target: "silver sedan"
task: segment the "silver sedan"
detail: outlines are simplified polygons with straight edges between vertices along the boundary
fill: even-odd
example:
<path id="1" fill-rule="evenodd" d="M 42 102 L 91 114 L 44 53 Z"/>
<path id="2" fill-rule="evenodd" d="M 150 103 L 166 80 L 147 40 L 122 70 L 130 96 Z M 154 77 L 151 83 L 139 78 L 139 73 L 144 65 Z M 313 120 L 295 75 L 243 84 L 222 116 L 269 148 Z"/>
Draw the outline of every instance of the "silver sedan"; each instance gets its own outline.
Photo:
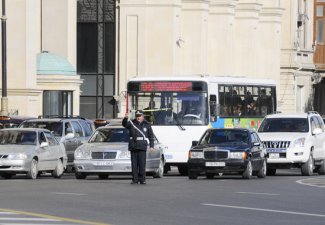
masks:
<path id="1" fill-rule="evenodd" d="M 75 157 L 74 164 L 76 171 L 75 175 L 77 179 L 85 179 L 89 175 L 93 174 L 98 175 L 100 179 L 107 179 L 110 174 L 131 174 L 131 166 L 130 153 L 128 150 L 129 133 L 127 129 L 121 126 L 111 126 L 99 127 L 91 136 L 88 142 L 77 148 L 74 157 Z M 164 156 L 164 150 L 166 146 L 162 144 L 155 138 L 154 152 L 147 151 L 146 168 L 146 172 L 156 178 L 160 178 L 163 177 L 163 173 L 165 161 Z"/>
<path id="2" fill-rule="evenodd" d="M 11 178 L 14 174 L 27 174 L 27 177 L 31 179 L 36 179 L 41 172 L 51 172 L 53 177 L 58 178 L 62 176 L 67 163 L 67 157 L 64 146 L 58 142 L 49 130 L 37 128 L 16 128 L 12 129 L 4 129 L 0 130 L 0 176 L 7 179 Z"/>

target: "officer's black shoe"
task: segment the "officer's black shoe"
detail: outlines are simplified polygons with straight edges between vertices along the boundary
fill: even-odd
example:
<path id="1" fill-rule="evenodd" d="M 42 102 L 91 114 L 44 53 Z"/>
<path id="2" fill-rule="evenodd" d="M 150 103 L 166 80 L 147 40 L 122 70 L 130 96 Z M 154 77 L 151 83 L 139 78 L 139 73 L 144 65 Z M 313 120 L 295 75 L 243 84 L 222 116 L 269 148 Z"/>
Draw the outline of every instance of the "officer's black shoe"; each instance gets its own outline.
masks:
<path id="1" fill-rule="evenodd" d="M 131 181 L 131 184 L 137 184 L 139 183 L 135 181 Z"/>
<path id="2" fill-rule="evenodd" d="M 140 184 L 147 184 L 145 183 L 147 182 L 144 181 L 140 182 Z"/>

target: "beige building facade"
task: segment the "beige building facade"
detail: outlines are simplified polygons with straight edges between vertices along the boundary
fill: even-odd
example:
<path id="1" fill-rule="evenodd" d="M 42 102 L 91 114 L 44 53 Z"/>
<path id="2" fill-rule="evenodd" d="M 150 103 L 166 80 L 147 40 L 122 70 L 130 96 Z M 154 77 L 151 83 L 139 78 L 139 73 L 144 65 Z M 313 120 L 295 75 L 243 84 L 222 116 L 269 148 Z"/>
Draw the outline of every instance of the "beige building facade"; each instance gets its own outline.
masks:
<path id="1" fill-rule="evenodd" d="M 8 111 L 9 115 L 31 116 L 35 117 L 41 115 L 64 115 L 68 114 L 79 115 L 79 106 L 80 86 L 82 81 L 76 71 L 76 2 L 63 0 L 27 0 L 6 0 L 7 48 L 7 83 Z"/>
<path id="2" fill-rule="evenodd" d="M 303 0 L 86 0 L 6 0 L 7 22 L 8 90 L 9 110 L 11 114 L 35 116 L 46 114 L 82 115 L 90 118 L 103 117 L 109 118 L 124 115 L 126 83 L 133 76 L 161 76 L 203 74 L 214 75 L 243 76 L 251 78 L 270 78 L 276 80 L 277 86 L 278 111 L 289 112 L 309 110 L 312 99 L 312 86 L 316 79 L 313 62 L 313 0 Z M 105 49 L 114 53 L 113 68 L 96 69 L 96 76 L 92 76 L 92 71 L 78 71 L 85 63 L 79 58 L 80 48 L 88 41 L 81 42 L 80 37 L 86 34 L 93 35 L 86 30 L 96 22 L 94 29 L 99 35 L 105 34 L 113 40 L 114 46 Z M 96 38 L 98 47 L 96 66 L 105 64 L 109 57 L 102 57 L 106 42 Z M 120 112 L 115 114 L 110 102 L 113 98 L 121 102 Z M 111 34 L 107 33 L 108 28 L 115 30 Z"/>

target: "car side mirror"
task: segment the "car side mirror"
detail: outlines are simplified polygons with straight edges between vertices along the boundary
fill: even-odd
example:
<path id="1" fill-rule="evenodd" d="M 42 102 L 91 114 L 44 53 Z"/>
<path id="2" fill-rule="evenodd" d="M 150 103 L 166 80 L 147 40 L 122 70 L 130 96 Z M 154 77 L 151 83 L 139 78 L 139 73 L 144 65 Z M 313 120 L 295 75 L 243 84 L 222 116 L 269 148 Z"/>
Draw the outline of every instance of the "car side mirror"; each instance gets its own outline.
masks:
<path id="1" fill-rule="evenodd" d="M 48 147 L 49 146 L 48 142 L 41 142 L 40 146 L 41 148 Z"/>
<path id="2" fill-rule="evenodd" d="M 198 145 L 198 141 L 192 141 L 192 147 L 193 147 Z"/>
<path id="3" fill-rule="evenodd" d="M 73 133 L 68 133 L 65 137 L 65 139 L 68 139 L 66 140 L 74 138 L 74 134 Z"/>
<path id="4" fill-rule="evenodd" d="M 312 135 L 318 135 L 322 133 L 323 132 L 321 128 L 316 128 L 312 131 Z"/>

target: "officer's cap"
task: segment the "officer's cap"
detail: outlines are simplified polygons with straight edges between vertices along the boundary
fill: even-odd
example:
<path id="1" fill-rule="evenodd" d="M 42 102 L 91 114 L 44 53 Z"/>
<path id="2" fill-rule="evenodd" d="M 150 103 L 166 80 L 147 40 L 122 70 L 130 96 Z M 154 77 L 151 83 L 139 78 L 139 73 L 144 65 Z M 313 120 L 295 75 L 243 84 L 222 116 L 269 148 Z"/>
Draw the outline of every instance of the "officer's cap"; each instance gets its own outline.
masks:
<path id="1" fill-rule="evenodd" d="M 139 110 L 137 110 L 135 114 L 137 118 L 138 117 L 139 117 L 143 115 L 143 111 Z"/>

